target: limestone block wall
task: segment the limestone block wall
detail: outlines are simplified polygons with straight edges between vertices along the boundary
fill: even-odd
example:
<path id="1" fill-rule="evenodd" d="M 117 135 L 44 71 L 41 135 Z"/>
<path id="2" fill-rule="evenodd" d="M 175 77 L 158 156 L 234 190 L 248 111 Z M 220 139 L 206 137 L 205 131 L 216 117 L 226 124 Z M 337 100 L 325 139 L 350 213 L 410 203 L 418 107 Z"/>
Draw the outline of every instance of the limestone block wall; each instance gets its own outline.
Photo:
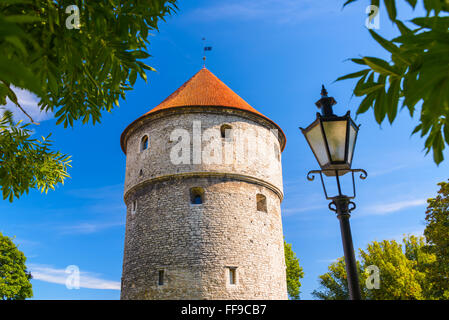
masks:
<path id="1" fill-rule="evenodd" d="M 127 215 L 121 298 L 126 299 L 287 299 L 286 279 L 280 204 L 283 198 L 281 156 L 280 150 L 285 138 L 281 132 L 281 138 L 272 132 L 273 126 L 259 117 L 232 110 L 211 108 L 197 109 L 193 107 L 182 112 L 178 110 L 156 114 L 133 123 L 122 137 L 122 145 L 126 151 L 125 202 L 127 206 Z M 250 135 L 244 150 L 231 149 L 238 161 L 214 163 L 194 163 L 193 138 L 194 123 L 200 123 L 203 137 L 209 128 L 219 130 L 223 124 L 231 125 L 232 130 L 253 130 L 254 135 Z M 190 162 L 182 164 L 173 164 L 170 154 L 179 141 L 171 141 L 172 131 L 183 129 L 190 138 Z M 203 188 L 203 204 L 191 204 L 190 188 Z M 245 159 L 253 155 L 246 150 L 255 144 L 266 146 L 266 155 Z M 263 195 L 266 199 L 266 210 L 257 210 L 257 195 Z M 223 146 L 236 143 L 236 137 L 232 135 L 231 139 L 220 139 L 219 143 Z M 141 151 L 141 141 L 144 136 L 148 137 L 148 148 Z M 202 140 L 200 149 L 204 150 L 210 145 L 210 141 Z M 235 270 L 235 285 L 230 282 L 230 269 Z M 163 272 L 163 285 L 159 284 L 160 272 Z"/>
<path id="2" fill-rule="evenodd" d="M 125 193 L 132 187 L 149 179 L 172 174 L 195 172 L 210 172 L 231 173 L 253 177 L 267 182 L 276 187 L 282 194 L 282 174 L 280 144 L 278 139 L 268 126 L 264 126 L 253 120 L 235 114 L 223 112 L 217 113 L 175 113 L 159 118 L 151 119 L 131 132 L 126 140 L 126 148 L 127 152 L 126 165 Z M 223 159 L 221 164 L 209 164 L 204 161 L 200 164 L 194 164 L 193 139 L 193 128 L 194 122 L 201 123 L 201 130 L 203 138 L 201 145 L 201 150 L 205 150 L 210 144 L 204 134 L 207 130 L 213 128 L 218 131 L 223 124 L 229 124 L 233 130 L 238 130 L 256 133 L 253 135 L 247 135 L 248 141 L 243 146 L 244 150 L 243 155 L 237 147 L 236 135 L 230 140 L 222 141 Z M 179 141 L 171 141 L 170 136 L 177 129 L 182 129 L 187 131 L 190 137 L 190 164 L 173 164 L 170 158 L 171 151 Z M 236 161 L 225 163 L 225 145 L 231 145 L 230 149 Z M 149 141 L 148 150 L 140 151 L 141 138 L 148 135 Z M 261 156 L 257 155 L 254 148 L 259 148 L 266 153 Z"/>
<path id="3" fill-rule="evenodd" d="M 277 194 L 264 187 L 250 183 L 215 177 L 213 178 L 182 178 L 148 185 L 126 196 L 127 218 L 124 263 L 121 295 L 122 299 L 287 299 L 282 227 L 280 209 L 280 200 Z M 193 187 L 201 187 L 205 189 L 203 205 L 191 205 L 189 189 Z M 267 200 L 267 212 L 257 211 L 256 194 L 263 194 Z M 229 284 L 229 267 L 236 268 L 236 285 Z M 165 281 L 163 285 L 158 284 L 158 270 L 164 270 Z M 136 213 L 131 213 L 131 202 L 137 201 Z"/>

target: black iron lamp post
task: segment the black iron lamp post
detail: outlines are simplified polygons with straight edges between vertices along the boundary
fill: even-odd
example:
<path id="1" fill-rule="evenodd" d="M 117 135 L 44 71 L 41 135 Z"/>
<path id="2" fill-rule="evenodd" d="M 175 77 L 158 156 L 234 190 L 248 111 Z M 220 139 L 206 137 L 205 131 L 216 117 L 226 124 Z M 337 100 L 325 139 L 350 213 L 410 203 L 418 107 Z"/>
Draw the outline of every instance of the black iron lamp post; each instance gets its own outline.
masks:
<path id="1" fill-rule="evenodd" d="M 333 112 L 332 106 L 336 104 L 334 97 L 328 97 L 326 89 L 322 85 L 321 99 L 316 102 L 317 107 L 322 110 L 322 114 L 317 113 L 317 119 L 305 129 L 301 129 L 322 170 L 310 170 L 306 177 L 310 181 L 314 180 L 315 174 L 319 174 L 321 179 L 322 184 L 326 199 L 331 201 L 329 204 L 329 209 L 335 212 L 340 222 L 340 226 L 344 252 L 350 300 L 360 300 L 361 296 L 356 263 L 350 227 L 349 219 L 351 211 L 355 209 L 356 205 L 351 200 L 356 197 L 355 189 L 354 172 L 360 172 L 360 178 L 364 180 L 367 176 L 366 170 L 360 169 L 352 169 L 351 167 L 355 144 L 359 128 L 351 118 L 349 110 L 344 116 L 336 116 Z M 352 176 L 352 186 L 353 184 L 352 196 L 343 195 L 340 181 L 340 177 L 350 172 Z M 328 196 L 323 178 L 323 174 L 329 177 L 335 176 L 338 190 L 338 195 L 334 196 Z"/>

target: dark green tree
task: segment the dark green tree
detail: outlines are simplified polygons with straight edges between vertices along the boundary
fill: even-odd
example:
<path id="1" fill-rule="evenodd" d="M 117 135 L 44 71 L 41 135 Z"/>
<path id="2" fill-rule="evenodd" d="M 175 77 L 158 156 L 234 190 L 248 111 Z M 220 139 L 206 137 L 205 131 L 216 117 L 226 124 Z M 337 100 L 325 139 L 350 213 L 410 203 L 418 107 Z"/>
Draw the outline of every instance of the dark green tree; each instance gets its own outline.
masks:
<path id="1" fill-rule="evenodd" d="M 399 30 L 400 35 L 390 40 L 385 39 L 373 30 L 368 30 L 374 40 L 391 54 L 389 61 L 375 57 L 367 56 L 351 59 L 354 63 L 364 66 L 363 70 L 340 77 L 339 80 L 359 78 L 353 92 L 356 97 L 364 97 L 357 110 L 357 114 L 365 113 L 371 108 L 374 113 L 376 121 L 381 124 L 387 116 L 390 123 L 394 121 L 399 109 L 407 108 L 412 118 L 420 102 L 420 121 L 411 134 L 420 132 L 422 138 L 427 135 L 425 142 L 426 154 L 432 150 L 434 162 L 438 164 L 444 160 L 443 153 L 445 144 L 449 144 L 449 19 L 449 0 L 405 0 L 414 10 L 417 5 L 423 6 L 426 12 L 426 16 L 411 18 L 409 26 L 397 18 L 396 0 L 384 0 L 384 4 L 387 10 L 389 18 Z M 379 7 L 381 0 L 372 0 L 371 4 Z M 347 0 L 345 6 L 357 0 Z"/>
<path id="2" fill-rule="evenodd" d="M 32 277 L 29 271 L 28 273 L 25 263 L 26 258 L 9 237 L 5 236 L 4 237 L 0 231 L 0 298 L 3 300 L 23 300 L 33 296 L 32 287 L 30 281 Z"/>
<path id="3" fill-rule="evenodd" d="M 288 243 L 284 240 L 284 250 L 286 267 L 287 289 L 289 297 L 294 300 L 298 300 L 300 297 L 300 289 L 301 285 L 300 281 L 304 276 L 303 268 L 299 264 L 299 260 L 296 256 L 295 252 L 292 249 L 292 245 Z"/>
<path id="4" fill-rule="evenodd" d="M 425 221 L 426 221 L 426 226 L 424 234 L 428 243 L 428 251 L 435 255 L 435 260 L 429 264 L 427 270 L 431 284 L 431 294 L 434 299 L 449 299 L 449 182 L 439 182 L 440 189 L 436 197 L 427 200 L 428 204 Z"/>
<path id="5" fill-rule="evenodd" d="M 8 99 L 24 112 L 16 95 L 16 88 L 26 89 L 38 96 L 40 110 L 54 112 L 58 125 L 73 126 L 74 121 L 90 122 L 94 124 L 100 121 L 102 112 L 111 112 L 133 87 L 138 76 L 147 81 L 146 70 L 155 70 L 142 61 L 150 56 L 148 50 L 150 32 L 157 31 L 159 22 L 176 11 L 176 0 L 97 0 L 93 1 L 75 0 L 2 0 L 0 4 L 0 105 L 5 105 Z M 11 123 L 10 118 L 0 114 L 1 120 L 0 135 L 9 136 L 7 132 L 16 127 L 15 138 L 9 137 L 0 139 L 0 180 L 3 197 L 13 201 L 31 188 L 43 186 L 45 190 L 64 180 L 67 176 L 67 156 L 50 151 L 51 146 L 49 142 L 42 148 L 35 145 L 22 154 L 23 141 L 29 138 L 22 138 L 29 133 Z M 29 164 L 34 158 L 45 158 L 47 174 L 39 176 L 33 174 L 42 170 L 34 168 L 30 171 Z M 10 156 L 30 157 L 25 162 L 15 161 Z M 9 176 L 12 164 L 14 168 L 13 178 Z M 36 123 L 28 114 L 31 123 Z M 22 143 L 11 143 L 15 139 Z"/>

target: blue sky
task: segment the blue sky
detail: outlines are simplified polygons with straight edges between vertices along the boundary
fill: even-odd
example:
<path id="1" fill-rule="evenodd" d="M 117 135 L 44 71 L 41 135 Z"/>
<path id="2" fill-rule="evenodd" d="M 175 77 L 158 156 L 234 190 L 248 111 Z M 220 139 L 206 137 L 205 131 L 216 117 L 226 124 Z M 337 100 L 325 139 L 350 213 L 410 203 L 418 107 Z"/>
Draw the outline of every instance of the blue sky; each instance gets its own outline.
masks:
<path id="1" fill-rule="evenodd" d="M 319 98 L 321 83 L 325 84 L 329 92 L 338 102 L 334 110 L 338 115 L 350 110 L 354 115 L 360 100 L 351 96 L 354 81 L 332 82 L 340 76 L 358 70 L 358 66 L 343 60 L 361 55 L 386 57 L 385 53 L 371 38 L 365 26 L 365 8 L 369 1 L 359 1 L 341 11 L 342 1 L 245 0 L 205 1 L 181 1 L 179 13 L 160 25 L 160 31 L 152 36 L 148 62 L 158 71 L 148 75 L 148 84 L 140 80 L 116 110 L 103 116 L 102 123 L 96 126 L 76 124 L 71 130 L 56 126 L 52 115 L 33 113 L 42 125 L 33 127 L 37 135 L 52 133 L 56 148 L 73 156 L 71 178 L 53 192 L 43 195 L 36 191 L 11 204 L 4 201 L 0 203 L 0 230 L 3 234 L 16 237 L 15 241 L 28 258 L 27 263 L 35 277 L 32 281 L 35 299 L 118 299 L 121 273 L 125 227 L 125 207 L 123 201 L 123 185 L 125 169 L 125 157 L 119 146 L 120 134 L 128 124 L 158 104 L 202 67 L 202 36 L 213 49 L 208 55 L 207 67 L 247 102 L 279 124 L 287 136 L 287 145 L 282 158 L 284 180 L 283 227 L 286 240 L 291 243 L 306 274 L 302 282 L 302 299 L 312 299 L 311 292 L 318 287 L 317 277 L 326 271 L 330 262 L 343 255 L 338 220 L 328 209 L 319 181 L 306 181 L 307 170 L 317 169 L 317 164 L 298 127 L 305 127 L 314 120 L 317 110 L 314 104 Z M 351 220 L 355 248 L 364 248 L 371 240 L 400 239 L 403 234 L 421 234 L 424 228 L 425 199 L 436 195 L 437 183 L 448 178 L 448 160 L 438 167 L 433 163 L 431 155 L 424 156 L 423 140 L 410 134 L 417 122 L 403 109 L 392 127 L 386 122 L 379 126 L 370 112 L 359 116 L 355 121 L 361 125 L 352 167 L 367 169 L 369 179 L 357 181 L 357 206 Z M 77 265 L 81 272 L 81 289 L 68 290 L 65 285 L 65 268 L 70 265 Z M 385 12 L 381 10 L 379 33 L 388 38 L 396 34 Z M 35 97 L 21 92 L 21 100 L 31 113 L 35 108 Z M 409 17 L 411 12 L 407 6 L 400 6 L 398 11 L 402 17 Z"/>

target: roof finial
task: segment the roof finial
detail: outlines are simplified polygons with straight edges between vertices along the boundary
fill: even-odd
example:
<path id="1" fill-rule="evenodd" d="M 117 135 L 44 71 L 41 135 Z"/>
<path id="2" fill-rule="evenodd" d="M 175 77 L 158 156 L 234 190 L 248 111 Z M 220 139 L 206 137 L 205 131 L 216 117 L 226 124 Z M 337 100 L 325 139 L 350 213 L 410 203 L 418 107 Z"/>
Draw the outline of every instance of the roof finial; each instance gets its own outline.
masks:
<path id="1" fill-rule="evenodd" d="M 210 46 L 205 46 L 206 40 L 206 38 L 204 37 L 201 39 L 204 41 L 203 52 L 203 68 L 206 68 L 206 51 L 211 51 L 212 49 L 212 47 Z"/>

